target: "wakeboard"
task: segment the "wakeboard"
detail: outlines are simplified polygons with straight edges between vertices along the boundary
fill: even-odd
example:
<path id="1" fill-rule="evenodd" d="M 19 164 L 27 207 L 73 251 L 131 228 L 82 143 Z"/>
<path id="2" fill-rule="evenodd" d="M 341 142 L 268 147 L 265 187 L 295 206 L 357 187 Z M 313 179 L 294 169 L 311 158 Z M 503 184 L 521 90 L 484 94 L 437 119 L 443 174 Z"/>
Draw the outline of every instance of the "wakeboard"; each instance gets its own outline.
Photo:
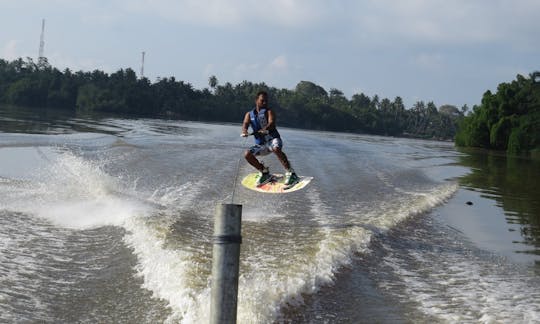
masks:
<path id="1" fill-rule="evenodd" d="M 282 174 L 272 174 L 270 181 L 262 185 L 258 186 L 257 181 L 260 173 L 254 172 L 256 173 L 251 173 L 244 177 L 241 183 L 245 187 L 252 190 L 265 193 L 287 193 L 296 191 L 302 189 L 308 185 L 314 177 L 299 176 L 299 180 L 295 183 L 291 185 L 285 185 L 285 176 Z"/>

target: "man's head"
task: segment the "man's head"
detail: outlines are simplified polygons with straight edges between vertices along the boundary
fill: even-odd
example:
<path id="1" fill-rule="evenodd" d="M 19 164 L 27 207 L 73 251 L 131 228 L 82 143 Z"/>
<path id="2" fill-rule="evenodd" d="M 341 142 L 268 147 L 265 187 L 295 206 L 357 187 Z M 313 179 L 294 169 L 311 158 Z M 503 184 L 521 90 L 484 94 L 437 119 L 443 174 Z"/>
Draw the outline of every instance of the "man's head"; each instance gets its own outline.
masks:
<path id="1" fill-rule="evenodd" d="M 267 106 L 268 96 L 267 92 L 263 91 L 259 91 L 256 96 L 256 106 L 260 108 L 264 108 Z"/>

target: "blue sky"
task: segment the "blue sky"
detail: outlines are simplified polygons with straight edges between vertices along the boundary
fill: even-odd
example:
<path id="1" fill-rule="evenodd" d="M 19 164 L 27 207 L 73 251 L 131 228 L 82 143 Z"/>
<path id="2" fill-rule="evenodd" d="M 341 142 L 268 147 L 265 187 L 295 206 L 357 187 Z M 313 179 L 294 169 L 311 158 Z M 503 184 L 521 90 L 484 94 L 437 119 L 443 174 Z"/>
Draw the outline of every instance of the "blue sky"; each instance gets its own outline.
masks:
<path id="1" fill-rule="evenodd" d="M 323 0 L 282 0 L 266 1 L 244 0 L 87 0 L 0 0 L 0 57 L 9 60 L 27 56 L 37 59 L 42 19 L 46 19 L 45 34 L 45 55 L 56 68 L 88 71 L 98 69 L 110 72 L 129 67 L 139 73 L 141 65 L 141 52 L 146 51 L 144 73 L 153 82 L 159 77 L 171 77 L 191 83 L 197 89 L 208 87 L 208 78 L 215 74 L 220 84 L 230 82 L 236 84 L 242 81 L 263 82 L 273 87 L 292 89 L 302 80 L 312 81 L 328 90 L 335 88 L 341 90 L 349 98 L 357 92 L 392 99 L 400 95 L 409 109 L 417 100 L 432 101 L 437 105 L 450 104 L 458 106 L 479 104 L 483 93 L 488 89 L 494 91 L 499 83 L 513 80 L 517 74 L 527 75 L 540 68 L 540 0 L 373 0 L 369 1 Z"/>

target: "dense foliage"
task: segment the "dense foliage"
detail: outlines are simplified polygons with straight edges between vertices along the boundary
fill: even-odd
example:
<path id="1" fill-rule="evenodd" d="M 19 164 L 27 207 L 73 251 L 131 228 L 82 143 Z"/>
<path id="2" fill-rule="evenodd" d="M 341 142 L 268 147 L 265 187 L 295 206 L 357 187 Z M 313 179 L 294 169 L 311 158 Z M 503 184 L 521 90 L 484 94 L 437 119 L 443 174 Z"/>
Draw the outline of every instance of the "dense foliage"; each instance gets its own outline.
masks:
<path id="1" fill-rule="evenodd" d="M 15 60 L 11 62 L 0 59 L 0 103 L 43 108 L 51 107 L 72 110 L 83 113 L 104 112 L 205 121 L 240 122 L 245 112 L 253 106 L 255 93 L 260 90 L 267 90 L 270 95 L 270 106 L 277 111 L 280 125 L 311 129 L 356 132 L 396 136 L 405 136 L 442 139 L 451 139 L 455 136 L 457 122 L 468 108 L 464 106 L 460 111 L 456 107 L 447 105 L 437 108 L 433 102 L 418 101 L 411 109 L 406 109 L 401 98 L 397 96 L 394 100 L 380 99 L 376 94 L 371 98 L 362 93 L 353 95 L 349 101 L 338 88 L 328 91 L 310 81 L 300 81 L 293 90 L 272 88 L 263 83 L 243 82 L 234 86 L 230 82 L 220 86 L 216 76 L 209 77 L 209 89 L 198 90 L 188 83 L 171 78 L 160 78 L 152 84 L 147 78 L 138 78 L 132 69 L 122 69 L 111 74 L 96 70 L 92 72 L 73 72 L 68 69 L 61 71 L 50 66 L 44 57 L 35 63 L 31 58 Z"/>
<path id="2" fill-rule="evenodd" d="M 495 94 L 488 91 L 483 95 L 481 105 L 475 107 L 470 115 L 464 118 L 460 124 L 456 139 L 456 145 L 461 146 L 479 147 L 506 151 L 513 154 L 524 153 L 540 149 L 540 72 L 533 72 L 528 78 L 518 75 L 516 79 L 510 83 L 500 83 Z"/>

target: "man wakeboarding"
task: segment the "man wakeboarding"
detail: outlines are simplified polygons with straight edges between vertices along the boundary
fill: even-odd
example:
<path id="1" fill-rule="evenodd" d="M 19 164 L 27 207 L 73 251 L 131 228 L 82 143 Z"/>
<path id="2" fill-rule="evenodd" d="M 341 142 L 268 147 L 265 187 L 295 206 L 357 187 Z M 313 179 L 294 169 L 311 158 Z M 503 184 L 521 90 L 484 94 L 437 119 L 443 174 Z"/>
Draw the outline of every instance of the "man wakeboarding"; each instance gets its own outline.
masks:
<path id="1" fill-rule="evenodd" d="M 279 133 L 276 128 L 276 116 L 274 111 L 267 106 L 268 102 L 268 94 L 264 91 L 259 91 L 256 96 L 254 108 L 246 113 L 243 120 L 241 136 L 245 137 L 249 136 L 248 129 L 251 126 L 255 140 L 255 145 L 246 150 L 244 155 L 247 162 L 259 171 L 259 177 L 256 184 L 260 186 L 272 180 L 272 176 L 267 167 L 257 159 L 257 156 L 264 156 L 270 154 L 271 152 L 275 153 L 281 163 L 286 170 L 285 181 L 285 186 L 291 186 L 298 182 L 299 178 L 296 174 L 282 149 L 283 144 Z"/>

